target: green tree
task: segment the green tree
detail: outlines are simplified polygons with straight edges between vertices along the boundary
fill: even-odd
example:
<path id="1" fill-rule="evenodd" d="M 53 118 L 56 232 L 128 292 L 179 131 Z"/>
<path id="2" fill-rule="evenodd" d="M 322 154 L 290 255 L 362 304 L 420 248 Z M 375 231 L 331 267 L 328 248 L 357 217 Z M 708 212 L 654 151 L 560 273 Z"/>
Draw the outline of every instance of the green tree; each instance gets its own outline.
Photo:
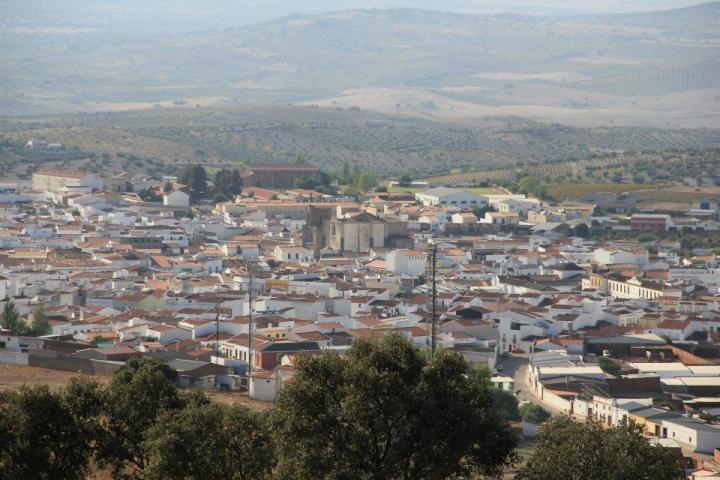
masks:
<path id="1" fill-rule="evenodd" d="M 139 192 L 138 191 L 138 195 L 143 201 L 148 202 L 157 202 L 162 200 L 162 198 L 156 194 L 154 190 L 146 189 L 144 189 Z"/>
<path id="2" fill-rule="evenodd" d="M 266 414 L 254 411 L 239 405 L 229 406 L 214 403 L 190 406 L 180 411 L 165 413 L 149 431 L 144 445 L 148 453 L 149 459 L 145 478 L 149 480 L 172 480 L 182 478 L 198 480 L 258 480 L 269 478 L 273 466 L 274 452 L 271 436 L 267 427 Z"/>
<path id="3" fill-rule="evenodd" d="M 364 172 L 359 175 L 354 182 L 357 189 L 362 192 L 369 191 L 377 186 L 377 177 L 372 173 L 368 172 Z"/>
<path id="4" fill-rule="evenodd" d="M 539 198 L 543 199 L 547 198 L 546 188 L 542 180 L 536 177 L 528 176 L 522 176 L 518 181 L 518 189 L 520 193 L 533 194 Z"/>
<path id="5" fill-rule="evenodd" d="M 351 178 L 351 172 L 349 164 L 346 162 L 344 162 L 342 168 L 341 172 L 338 179 L 338 183 L 342 185 L 346 185 L 350 183 L 351 183 L 352 179 Z"/>
<path id="6" fill-rule="evenodd" d="M 13 301 L 9 300 L 6 304 L 3 310 L 2 327 L 11 331 L 13 335 L 17 335 L 22 334 L 25 329 L 24 322 L 21 320 L 20 315 Z"/>
<path id="7" fill-rule="evenodd" d="M 216 194 L 222 194 L 230 198 L 241 193 L 242 189 L 242 179 L 240 170 L 236 169 L 228 170 L 230 169 L 222 169 L 216 172 L 214 184 Z"/>
<path id="8" fill-rule="evenodd" d="M 603 372 L 607 373 L 614 376 L 618 376 L 621 371 L 621 367 L 615 362 L 609 358 L 601 357 L 598 362 L 599 367 L 603 370 Z"/>
<path id="9" fill-rule="evenodd" d="M 17 391 L 3 393 L 0 398 L 0 478 L 22 480 L 46 480 L 65 479 L 70 480 L 86 478 L 92 451 L 94 432 L 85 428 L 80 418 L 67 402 L 67 396 L 50 391 L 47 385 L 33 388 L 23 387 Z"/>
<path id="10" fill-rule="evenodd" d="M 469 375 L 474 376 L 478 379 L 484 381 L 489 381 L 492 376 L 492 372 L 488 365 L 483 363 L 477 363 L 470 366 L 468 372 Z"/>
<path id="11" fill-rule="evenodd" d="M 590 234 L 590 230 L 587 224 L 583 223 L 579 223 L 574 229 L 574 235 L 581 238 L 585 239 L 589 238 Z"/>
<path id="12" fill-rule="evenodd" d="M 533 403 L 525 403 L 519 407 L 519 412 L 523 420 L 531 421 L 537 423 L 541 423 L 550 418 L 550 414 L 548 412 L 538 405 Z"/>
<path id="13" fill-rule="evenodd" d="M 105 385 L 84 377 L 72 377 L 63 391 L 64 399 L 70 413 L 78 423 L 79 428 L 84 436 L 91 441 L 91 454 L 95 454 L 105 435 L 103 416 L 104 407 L 107 400 L 107 389 Z"/>
<path id="14" fill-rule="evenodd" d="M 646 243 L 653 242 L 657 240 L 657 238 L 654 234 L 650 233 L 643 233 L 639 235 L 638 234 L 637 240 L 640 242 Z"/>
<path id="15" fill-rule="evenodd" d="M 224 202 L 228 201 L 228 197 L 225 194 L 221 193 L 216 193 L 213 197 L 213 203 L 215 203 L 215 204 Z"/>
<path id="16" fill-rule="evenodd" d="M 91 342 L 93 345 L 97 346 L 101 344 L 115 343 L 115 338 L 113 337 L 107 337 L 100 335 L 95 337 L 94 337 L 92 341 Z"/>
<path id="17" fill-rule="evenodd" d="M 519 410 L 518 401 L 514 394 L 508 391 L 495 388 L 492 394 L 493 401 L 492 408 L 493 411 L 502 418 L 508 421 L 517 421 L 521 419 Z"/>
<path id="18" fill-rule="evenodd" d="M 106 421 L 106 432 L 99 447 L 98 458 L 101 464 L 111 467 L 114 478 L 127 479 L 136 479 L 143 478 L 148 459 L 143 443 L 148 430 L 164 412 L 181 409 L 185 404 L 175 385 L 177 372 L 171 368 L 154 360 L 133 358 L 115 373 L 108 387 L 104 410 Z"/>
<path id="19" fill-rule="evenodd" d="M 402 187 L 407 187 L 411 185 L 413 181 L 412 177 L 408 175 L 403 175 L 398 181 L 398 185 Z"/>
<path id="20" fill-rule="evenodd" d="M 32 318 L 32 322 L 29 329 L 30 334 L 34 336 L 40 336 L 50 334 L 51 328 L 47 314 L 45 313 L 45 309 L 43 304 L 39 304 L 33 312 Z"/>
<path id="21" fill-rule="evenodd" d="M 488 382 L 467 374 L 468 366 L 460 355 L 440 349 L 432 360 L 399 335 L 387 335 L 380 339 L 356 340 L 344 358 L 330 351 L 313 357 L 303 355 L 297 362 L 298 374 L 280 393 L 276 409 L 274 434 L 278 443 L 278 478 L 361 479 L 373 480 L 467 478 L 477 474 L 497 474 L 514 459 L 515 437 L 504 420 L 492 412 L 492 388 Z"/>
<path id="22" fill-rule="evenodd" d="M 207 192 L 207 174 L 205 168 L 199 164 L 185 165 L 178 176 L 178 182 L 183 184 L 189 187 L 194 198 L 200 197 Z"/>
<path id="23" fill-rule="evenodd" d="M 565 479 L 570 480 L 680 480 L 686 478 L 681 460 L 671 451 L 661 446 L 651 446 L 642 434 L 642 428 L 636 425 L 605 428 L 597 422 L 578 423 L 565 415 L 554 419 L 543 426 L 534 447 L 533 455 L 529 461 L 520 471 L 517 478 L 523 480 Z"/>
<path id="24" fill-rule="evenodd" d="M 325 171 L 319 171 L 312 174 L 303 176 L 295 180 L 294 185 L 297 188 L 303 189 L 310 190 L 329 187 L 331 181 L 331 177 Z"/>

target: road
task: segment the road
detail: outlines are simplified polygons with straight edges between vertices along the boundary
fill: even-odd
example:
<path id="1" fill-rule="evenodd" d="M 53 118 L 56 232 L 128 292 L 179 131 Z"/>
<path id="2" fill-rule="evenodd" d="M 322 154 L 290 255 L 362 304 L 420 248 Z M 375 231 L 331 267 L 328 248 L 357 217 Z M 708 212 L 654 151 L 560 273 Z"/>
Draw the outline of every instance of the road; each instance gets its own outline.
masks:
<path id="1" fill-rule="evenodd" d="M 536 396 L 528 381 L 529 358 L 529 354 L 513 354 L 508 357 L 499 357 L 497 364 L 502 365 L 503 370 L 497 374 L 514 378 L 514 390 L 518 399 L 519 403 L 527 402 L 531 402 L 539 405 L 554 416 L 560 415 L 564 412 Z"/>

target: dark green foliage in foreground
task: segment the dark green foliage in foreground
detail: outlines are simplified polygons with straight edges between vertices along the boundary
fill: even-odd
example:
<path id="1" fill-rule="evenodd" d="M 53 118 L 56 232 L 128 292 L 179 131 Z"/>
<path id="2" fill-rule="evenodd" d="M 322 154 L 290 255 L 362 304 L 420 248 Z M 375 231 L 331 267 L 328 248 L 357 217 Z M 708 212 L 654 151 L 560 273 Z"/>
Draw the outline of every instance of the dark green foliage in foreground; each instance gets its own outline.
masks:
<path id="1" fill-rule="evenodd" d="M 492 387 L 483 368 L 470 369 L 461 356 L 440 349 L 433 360 L 399 336 L 391 335 L 378 339 L 356 341 L 344 358 L 327 351 L 316 357 L 300 356 L 296 379 L 283 388 L 276 407 L 265 412 L 210 402 L 202 392 L 179 392 L 175 385 L 177 372 L 153 360 L 133 359 L 117 372 L 108 386 L 82 378 L 73 379 L 63 391 L 54 392 L 45 387 L 23 388 L 15 392 L 0 393 L 0 479 L 87 479 L 94 464 L 109 470 L 113 478 L 140 480 L 306 480 L 421 480 L 477 478 L 500 475 L 515 459 L 516 439 L 506 421 L 511 418 L 542 417 L 545 412 L 537 406 L 523 405 L 518 413 L 515 398 Z M 560 478 L 590 480 L 673 480 L 682 478 L 682 465 L 669 451 L 648 445 L 637 427 L 604 429 L 596 424 L 578 424 L 562 416 L 543 426 L 534 455 L 520 473 L 523 480 Z"/>
<path id="2" fill-rule="evenodd" d="M 680 480 L 685 478 L 682 461 L 673 453 L 659 446 L 651 446 L 642 435 L 642 427 L 636 426 L 605 428 L 597 422 L 579 423 L 563 415 L 550 421 L 541 428 L 532 457 L 526 466 L 522 468 L 518 476 L 519 480 L 541 480 L 554 479 L 577 480 Z"/>
<path id="3" fill-rule="evenodd" d="M 148 432 L 144 445 L 150 461 L 146 469 L 146 478 L 152 480 L 172 480 L 181 478 L 206 479 L 259 480 L 269 478 L 272 470 L 274 453 L 267 422 L 267 416 L 240 406 L 231 406 L 214 403 L 191 406 L 177 412 L 164 414 Z"/>
<path id="4" fill-rule="evenodd" d="M 99 459 L 102 464 L 111 466 L 116 478 L 141 478 L 148 461 L 147 452 L 143 445 L 147 431 L 164 412 L 182 409 L 184 403 L 175 385 L 177 372 L 163 364 L 149 360 L 130 359 L 125 366 L 116 372 L 107 390 L 103 408 L 106 419 L 106 426 L 99 453 Z"/>
<path id="5" fill-rule="evenodd" d="M 354 343 L 346 358 L 327 352 L 315 357 L 303 357 L 298 361 L 299 372 L 295 379 L 281 391 L 276 411 L 274 435 L 283 448 L 278 449 L 278 477 L 293 479 L 310 478 L 325 479 L 425 479 L 470 478 L 479 474 L 495 475 L 511 462 L 516 441 L 506 422 L 492 411 L 493 398 L 490 383 L 467 373 L 468 366 L 461 356 L 440 349 L 432 361 L 427 361 L 423 353 L 398 336 L 388 335 L 379 340 L 359 340 Z"/>
<path id="6" fill-rule="evenodd" d="M 54 393 L 45 386 L 32 388 L 24 387 L 15 392 L 3 392 L 0 397 L 0 478 L 20 480 L 49 480 L 62 479 L 66 480 L 83 479 L 87 475 L 95 431 L 85 423 L 81 412 L 75 410 L 70 388 L 66 393 Z"/>

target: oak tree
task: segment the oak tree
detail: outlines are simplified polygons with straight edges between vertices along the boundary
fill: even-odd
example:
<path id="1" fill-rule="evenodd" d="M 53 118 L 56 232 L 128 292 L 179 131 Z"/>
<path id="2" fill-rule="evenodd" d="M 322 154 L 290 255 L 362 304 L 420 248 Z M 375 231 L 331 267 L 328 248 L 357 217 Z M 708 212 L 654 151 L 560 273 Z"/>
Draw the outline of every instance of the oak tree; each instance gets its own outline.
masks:
<path id="1" fill-rule="evenodd" d="M 570 480 L 680 480 L 685 478 L 682 460 L 673 452 L 661 446 L 652 445 L 643 437 L 641 426 L 634 425 L 605 428 L 598 422 L 594 421 L 579 423 L 566 416 L 559 416 L 545 423 L 534 446 L 533 455 L 529 461 L 520 471 L 517 478 L 521 480 L 544 480 L 554 478 L 560 478 Z"/>
<path id="2" fill-rule="evenodd" d="M 285 386 L 279 395 L 274 422 L 274 435 L 279 443 L 277 478 L 297 478 L 392 480 L 463 478 L 479 474 L 497 474 L 512 461 L 516 440 L 504 419 L 492 412 L 492 388 L 488 381 L 467 373 L 468 365 L 460 355 L 440 349 L 430 361 L 425 354 L 399 335 L 387 335 L 380 339 L 363 339 L 355 341 L 345 357 L 327 351 L 317 356 L 301 356 L 297 363 L 298 372 L 293 381 Z"/>

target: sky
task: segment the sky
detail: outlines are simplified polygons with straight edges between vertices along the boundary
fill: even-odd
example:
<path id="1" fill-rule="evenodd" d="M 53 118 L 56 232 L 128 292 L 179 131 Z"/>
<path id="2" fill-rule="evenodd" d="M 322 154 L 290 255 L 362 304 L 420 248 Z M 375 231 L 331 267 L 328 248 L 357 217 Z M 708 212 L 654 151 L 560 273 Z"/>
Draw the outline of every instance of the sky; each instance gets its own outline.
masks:
<path id="1" fill-rule="evenodd" d="M 0 34 L 3 30 L 23 28 L 37 29 L 79 28 L 118 33 L 165 33 L 199 31 L 239 27 L 273 20 L 294 14 L 314 14 L 332 11 L 365 8 L 397 8 L 402 7 L 460 13 L 493 14 L 508 12 L 520 14 L 570 15 L 608 13 L 621 13 L 676 8 L 700 3 L 700 0 L 0 0 Z"/>

